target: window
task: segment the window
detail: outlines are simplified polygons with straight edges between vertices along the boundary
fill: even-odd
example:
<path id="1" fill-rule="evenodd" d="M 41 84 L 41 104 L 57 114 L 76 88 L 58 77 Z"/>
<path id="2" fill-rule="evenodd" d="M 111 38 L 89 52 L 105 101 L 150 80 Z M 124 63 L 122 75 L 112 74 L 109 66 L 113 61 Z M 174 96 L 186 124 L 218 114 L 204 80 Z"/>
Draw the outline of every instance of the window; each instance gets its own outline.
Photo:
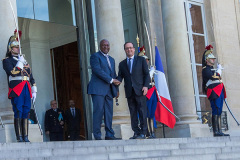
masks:
<path id="1" fill-rule="evenodd" d="M 32 19 L 45 21 L 58 23 L 61 24 L 72 25 L 76 26 L 75 17 L 74 0 L 66 0 L 62 1 L 58 0 L 16 0 L 17 4 L 17 13 L 18 17 L 27 18 Z"/>
<path id="2" fill-rule="evenodd" d="M 187 23 L 188 34 L 189 42 L 189 46 L 191 57 L 191 62 L 193 75 L 194 87 L 195 96 L 196 108 L 197 111 L 199 116 L 201 117 L 201 112 L 207 111 L 211 111 L 210 103 L 209 103 L 205 94 L 203 94 L 202 87 L 202 56 L 205 50 L 205 46 L 208 44 L 207 39 L 206 28 L 205 23 L 204 12 L 203 1 L 198 0 L 198 1 L 194 0 L 194 1 L 187 0 L 186 2 L 185 0 L 185 7 Z"/>

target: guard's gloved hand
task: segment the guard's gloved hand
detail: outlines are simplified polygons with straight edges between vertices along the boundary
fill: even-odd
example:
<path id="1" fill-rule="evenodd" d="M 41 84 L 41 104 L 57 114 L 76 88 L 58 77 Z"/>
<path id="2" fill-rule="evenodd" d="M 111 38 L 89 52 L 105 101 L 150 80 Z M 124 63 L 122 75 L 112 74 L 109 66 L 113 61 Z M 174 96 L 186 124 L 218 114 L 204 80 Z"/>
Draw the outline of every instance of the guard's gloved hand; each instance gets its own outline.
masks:
<path id="1" fill-rule="evenodd" d="M 152 65 L 150 68 L 150 72 L 149 72 L 151 80 L 153 78 L 155 71 L 155 69 Z"/>
<path id="2" fill-rule="evenodd" d="M 217 64 L 217 71 L 215 72 L 219 73 L 220 77 L 222 73 L 223 68 L 224 69 L 221 64 Z"/>
<path id="3" fill-rule="evenodd" d="M 33 94 L 32 92 L 32 100 L 34 104 L 36 99 L 37 94 L 35 91 Z"/>
<path id="4" fill-rule="evenodd" d="M 18 61 L 16 65 L 16 67 L 23 69 L 24 65 L 26 61 L 24 57 L 22 57 L 24 56 L 19 54 L 18 57 Z"/>
<path id="5" fill-rule="evenodd" d="M 217 64 L 217 69 L 219 69 L 223 70 L 224 69 L 221 64 Z"/>
<path id="6" fill-rule="evenodd" d="M 18 61 L 20 61 L 24 64 L 27 64 L 27 62 L 24 57 L 23 55 L 18 54 Z"/>
<path id="7" fill-rule="evenodd" d="M 32 100 L 34 104 L 36 99 L 37 93 L 37 87 L 36 86 L 32 86 Z"/>

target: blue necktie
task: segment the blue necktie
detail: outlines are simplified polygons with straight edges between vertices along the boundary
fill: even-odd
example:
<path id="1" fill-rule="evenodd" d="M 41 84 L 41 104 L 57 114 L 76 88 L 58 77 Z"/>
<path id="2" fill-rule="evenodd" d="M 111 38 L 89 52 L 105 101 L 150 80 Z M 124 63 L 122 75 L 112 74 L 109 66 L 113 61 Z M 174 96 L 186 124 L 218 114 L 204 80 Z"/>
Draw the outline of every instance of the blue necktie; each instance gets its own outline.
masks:
<path id="1" fill-rule="evenodd" d="M 72 107 L 72 114 L 74 118 L 75 116 L 75 111 Z"/>
<path id="2" fill-rule="evenodd" d="M 130 74 L 131 72 L 131 58 L 129 58 L 128 61 L 128 67 Z"/>

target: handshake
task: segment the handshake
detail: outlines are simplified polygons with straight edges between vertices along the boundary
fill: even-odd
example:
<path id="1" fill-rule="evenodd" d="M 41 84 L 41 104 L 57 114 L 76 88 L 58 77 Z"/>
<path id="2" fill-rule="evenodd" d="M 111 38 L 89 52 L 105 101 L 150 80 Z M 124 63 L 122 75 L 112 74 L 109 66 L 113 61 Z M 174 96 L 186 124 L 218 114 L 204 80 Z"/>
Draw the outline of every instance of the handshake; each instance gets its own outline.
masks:
<path id="1" fill-rule="evenodd" d="M 120 85 L 121 83 L 119 80 L 115 79 L 114 78 L 112 83 L 115 85 Z"/>

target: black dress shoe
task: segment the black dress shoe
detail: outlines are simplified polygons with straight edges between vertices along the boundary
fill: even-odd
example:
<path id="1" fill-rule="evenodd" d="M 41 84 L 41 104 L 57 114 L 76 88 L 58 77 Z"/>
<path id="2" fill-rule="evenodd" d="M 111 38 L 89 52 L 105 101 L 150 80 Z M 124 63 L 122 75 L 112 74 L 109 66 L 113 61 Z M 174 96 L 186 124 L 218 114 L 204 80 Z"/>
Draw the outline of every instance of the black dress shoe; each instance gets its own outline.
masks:
<path id="1" fill-rule="evenodd" d="M 144 134 L 141 134 L 134 139 L 145 139 L 146 138 Z"/>
<path id="2" fill-rule="evenodd" d="M 105 137 L 105 140 L 122 140 L 122 138 L 110 137 Z"/>
<path id="3" fill-rule="evenodd" d="M 135 133 L 134 133 L 133 137 L 128 138 L 130 139 L 135 139 L 140 135 Z"/>
<path id="4" fill-rule="evenodd" d="M 95 140 L 102 140 L 101 137 L 96 137 Z"/>

